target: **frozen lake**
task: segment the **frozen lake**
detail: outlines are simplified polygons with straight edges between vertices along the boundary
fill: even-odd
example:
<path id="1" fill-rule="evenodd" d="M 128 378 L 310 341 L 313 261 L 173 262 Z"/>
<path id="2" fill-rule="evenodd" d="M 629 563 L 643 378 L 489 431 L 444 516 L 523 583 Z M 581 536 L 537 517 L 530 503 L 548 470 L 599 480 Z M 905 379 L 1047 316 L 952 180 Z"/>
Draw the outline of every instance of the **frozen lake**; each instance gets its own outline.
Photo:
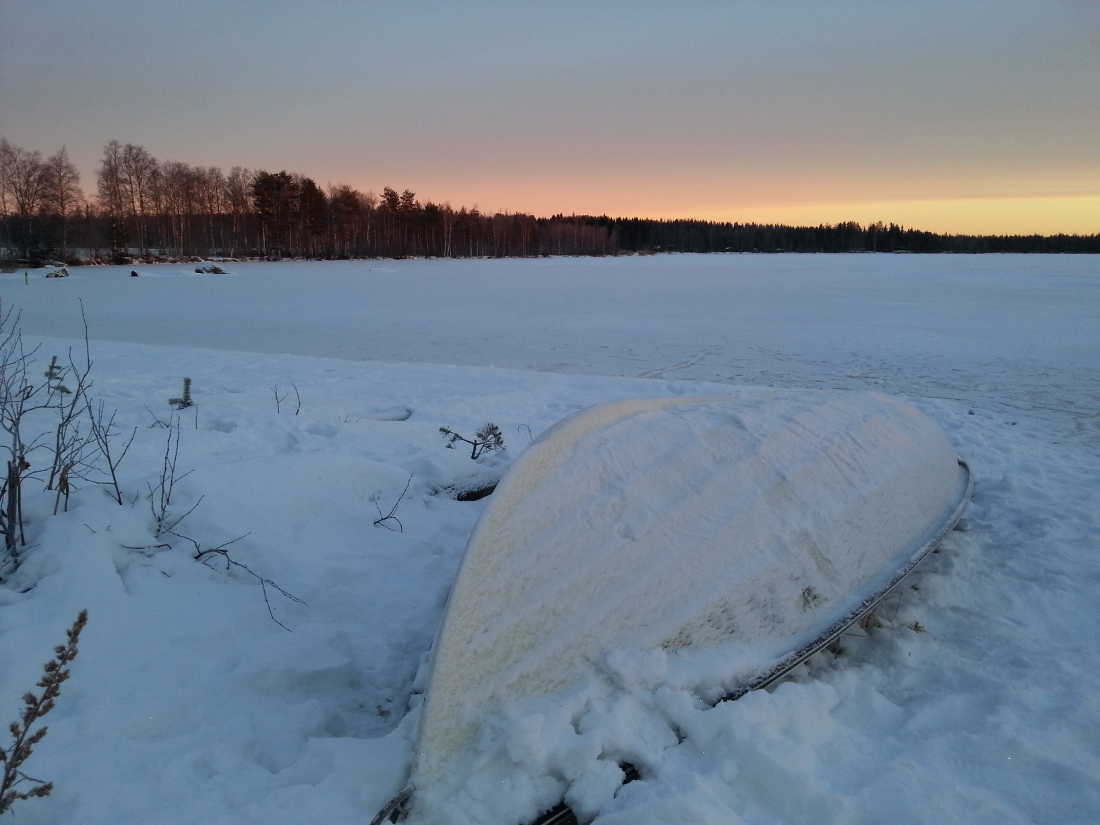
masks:
<path id="1" fill-rule="evenodd" d="M 131 267 L 79 268 L 69 280 L 32 279 L 29 289 L 17 275 L 0 281 L 0 296 L 22 306 L 27 333 L 66 337 L 79 328 L 76 296 L 85 298 L 93 338 L 153 344 L 337 357 L 342 359 L 497 366 L 558 372 L 797 386 L 876 387 L 897 393 L 1072 408 L 1085 395 L 1100 393 L 1100 257 L 1054 255 L 665 255 L 601 259 L 352 261 L 227 264 L 232 276 L 197 276 L 187 264 L 136 267 L 142 278 L 128 278 Z"/>
<path id="2" fill-rule="evenodd" d="M 722 394 L 713 383 L 880 389 L 906 397 L 935 419 L 974 470 L 975 492 L 965 522 L 878 613 L 882 627 L 842 638 L 843 655 L 822 655 L 781 686 L 711 708 L 695 690 L 722 683 L 725 659 L 717 656 L 690 686 L 671 684 L 654 657 L 607 657 L 621 690 L 588 688 L 535 714 L 503 710 L 448 823 L 512 823 L 571 792 L 602 825 L 807 822 L 1012 823 L 1100 821 L 1100 702 L 1096 697 L 1100 522 L 1100 256 L 673 255 L 608 259 L 228 263 L 229 276 L 198 276 L 185 264 L 76 269 L 69 279 L 45 280 L 42 270 L 0 278 L 0 299 L 21 310 L 35 381 L 80 331 L 79 297 L 87 308 L 94 364 L 92 397 L 119 411 L 118 432 L 137 435 L 120 476 L 124 508 L 82 479 L 67 511 L 53 515 L 54 494 L 29 485 L 27 558 L 0 596 L 0 708 L 12 715 L 78 608 L 91 614 L 75 667 L 28 772 L 56 782 L 54 795 L 16 807 L 15 825 L 97 825 L 117 822 L 362 825 L 402 785 L 411 757 L 420 670 L 482 502 L 455 502 L 438 491 L 479 473 L 503 471 L 531 440 L 571 413 L 607 400 Z M 162 466 L 170 397 L 192 376 L 197 407 L 183 412 L 179 513 L 194 505 L 185 533 L 207 548 L 239 535 L 233 555 L 302 599 L 265 602 L 254 578 L 196 562 L 186 540 L 167 548 L 152 533 L 147 494 Z M 440 425 L 471 433 L 489 417 L 503 429 L 509 450 L 485 463 L 444 447 Z M 641 766 L 644 779 L 621 788 L 610 754 Z M 403 530 L 373 526 L 396 499 Z M 55 410 L 27 432 L 53 432 Z M 30 460 L 48 468 L 50 451 L 40 447 Z"/>

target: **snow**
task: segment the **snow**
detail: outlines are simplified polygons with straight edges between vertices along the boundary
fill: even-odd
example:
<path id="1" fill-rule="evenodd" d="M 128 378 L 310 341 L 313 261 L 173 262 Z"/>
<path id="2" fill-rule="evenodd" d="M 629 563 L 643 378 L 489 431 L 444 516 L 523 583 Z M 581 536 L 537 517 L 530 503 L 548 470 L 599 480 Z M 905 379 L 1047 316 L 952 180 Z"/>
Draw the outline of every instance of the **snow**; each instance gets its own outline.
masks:
<path id="1" fill-rule="evenodd" d="M 528 449 L 504 477 L 471 537 L 434 650 L 412 784 L 444 809 L 452 787 L 469 783 L 462 766 L 476 762 L 468 752 L 486 718 L 515 700 L 562 691 L 603 677 L 602 661 L 609 652 L 671 650 L 684 659 L 724 664 L 717 695 L 737 693 L 816 640 L 877 595 L 956 520 L 968 482 L 943 432 L 926 415 L 880 394 L 741 389 L 710 399 L 661 398 L 600 405 L 563 421 Z"/>
<path id="2" fill-rule="evenodd" d="M 51 516 L 52 498 L 27 491 L 29 554 L 18 574 L 0 587 L 0 709 L 11 717 L 80 607 L 90 610 L 81 652 L 26 770 L 56 784 L 52 797 L 16 804 L 13 824 L 365 822 L 404 783 L 411 761 L 427 655 L 468 537 L 487 502 L 457 502 L 436 491 L 472 477 L 498 477 L 530 441 L 567 416 L 594 404 L 640 398 L 729 394 L 733 385 L 881 390 L 904 398 L 934 419 L 971 464 L 977 487 L 965 524 L 878 613 L 884 626 L 844 638 L 841 656 L 821 654 L 778 687 L 711 708 L 705 699 L 724 675 L 724 663 L 624 650 L 603 662 L 610 679 L 563 696 L 524 699 L 490 719 L 470 782 L 446 814 L 450 822 L 505 822 L 562 798 L 600 822 L 1094 822 L 1100 819 L 1100 698 L 1096 697 L 1099 566 L 1100 264 L 1087 256 L 745 256 L 546 260 L 227 264 L 228 276 L 196 276 L 187 265 L 82 268 L 63 280 L 0 278 L 0 299 L 21 306 L 28 342 L 41 342 L 41 365 L 79 343 L 79 296 L 87 306 L 95 362 L 93 394 L 139 432 L 121 473 L 128 504 L 120 508 L 90 484 L 75 490 L 68 513 Z M 207 548 L 245 533 L 232 555 L 303 601 L 270 593 L 273 623 L 255 578 L 195 562 L 186 541 L 161 552 L 123 549 L 153 543 L 145 485 L 157 478 L 170 410 L 183 376 L 192 377 L 196 409 L 183 411 L 178 512 L 206 496 L 180 528 Z M 476 463 L 442 443 L 440 425 L 470 434 L 489 419 L 502 426 L 508 449 Z M 399 495 L 411 473 L 414 481 L 397 510 L 405 532 L 371 526 Z M 275 385 L 302 393 L 301 415 L 271 400 Z M 619 760 L 638 764 L 643 780 L 619 788 Z"/>

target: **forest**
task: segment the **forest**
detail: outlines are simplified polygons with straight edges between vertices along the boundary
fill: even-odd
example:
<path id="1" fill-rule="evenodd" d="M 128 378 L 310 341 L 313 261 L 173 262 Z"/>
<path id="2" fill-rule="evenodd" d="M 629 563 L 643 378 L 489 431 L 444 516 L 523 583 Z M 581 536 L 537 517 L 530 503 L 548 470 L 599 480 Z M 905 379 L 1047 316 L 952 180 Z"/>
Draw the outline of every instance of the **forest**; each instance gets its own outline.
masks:
<path id="1" fill-rule="evenodd" d="M 104 147 L 91 196 L 82 189 L 79 172 L 63 147 L 48 157 L 0 138 L 0 255 L 10 264 L 69 263 L 125 263 L 134 260 L 168 260 L 190 257 L 342 259 L 372 257 L 486 257 L 566 255 L 607 255 L 670 252 L 838 252 L 988 253 L 1003 252 L 1100 253 L 1100 235 L 948 235 L 879 222 L 863 225 L 853 221 L 809 226 L 563 214 L 541 217 L 520 213 L 484 214 L 480 210 L 419 199 L 414 191 L 384 187 L 380 195 L 341 183 L 322 187 L 305 174 L 232 167 L 227 174 L 220 167 L 159 160 L 142 146 L 113 140 Z"/>

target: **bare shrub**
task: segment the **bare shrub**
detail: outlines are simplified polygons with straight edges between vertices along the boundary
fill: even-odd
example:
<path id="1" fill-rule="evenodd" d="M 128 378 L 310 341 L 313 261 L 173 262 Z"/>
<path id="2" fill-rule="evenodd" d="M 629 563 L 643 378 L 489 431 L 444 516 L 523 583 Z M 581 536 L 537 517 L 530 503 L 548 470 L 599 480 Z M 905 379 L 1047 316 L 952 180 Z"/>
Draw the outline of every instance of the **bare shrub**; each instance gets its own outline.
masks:
<path id="1" fill-rule="evenodd" d="M 94 483 L 105 486 L 110 486 L 113 496 L 120 506 L 124 503 L 117 475 L 118 468 L 125 457 L 136 436 L 138 428 L 134 427 L 126 442 L 119 451 L 114 443 L 115 435 L 114 426 L 117 410 L 113 411 L 109 417 L 105 415 L 103 401 L 94 406 L 89 400 L 85 407 L 89 422 L 89 435 L 106 465 L 104 471 L 109 478 L 98 480 L 92 479 Z"/>
<path id="2" fill-rule="evenodd" d="M 82 464 L 89 441 L 88 436 L 80 431 L 78 418 L 83 413 L 88 391 L 92 384 L 90 377 L 92 366 L 87 322 L 83 301 L 80 302 L 84 344 L 84 363 L 78 369 L 71 348 L 68 354 L 69 367 L 61 367 L 54 355 L 45 373 L 49 401 L 56 407 L 58 417 L 54 432 L 53 460 L 46 486 L 46 490 L 54 490 L 62 480 L 67 488 L 74 469 Z M 63 383 L 66 378 L 73 384 L 73 389 Z"/>
<path id="3" fill-rule="evenodd" d="M 35 447 L 40 446 L 41 435 L 28 443 L 24 437 L 25 418 L 33 412 L 54 405 L 49 379 L 41 383 L 33 383 L 30 378 L 30 365 L 37 349 L 26 350 L 22 341 L 19 312 L 0 305 L 0 429 L 7 433 L 9 441 L 0 448 L 7 451 L 6 471 L 3 484 L 0 488 L 0 532 L 3 536 L 5 554 L 0 560 L 0 576 L 17 568 L 20 562 L 20 548 L 27 544 L 23 533 L 22 502 L 23 483 L 31 466 L 27 456 Z"/>
<path id="4" fill-rule="evenodd" d="M 181 430 L 178 417 L 172 426 L 168 427 L 165 449 L 162 460 L 161 472 L 156 486 L 148 485 L 150 505 L 154 521 L 154 537 L 159 538 L 165 533 L 169 533 L 197 508 L 203 499 L 202 495 L 187 511 L 175 517 L 169 512 L 176 483 L 186 477 L 190 472 L 177 476 L 177 465 L 180 446 Z"/>

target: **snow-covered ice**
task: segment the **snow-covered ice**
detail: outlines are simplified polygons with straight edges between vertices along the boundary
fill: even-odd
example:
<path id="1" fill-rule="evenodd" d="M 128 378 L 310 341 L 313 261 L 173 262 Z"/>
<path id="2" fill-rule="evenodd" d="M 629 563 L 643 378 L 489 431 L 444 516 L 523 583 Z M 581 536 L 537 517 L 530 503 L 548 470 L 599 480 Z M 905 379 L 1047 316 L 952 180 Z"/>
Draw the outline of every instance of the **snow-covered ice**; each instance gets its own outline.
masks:
<path id="1" fill-rule="evenodd" d="M 592 404 L 640 397 L 719 395 L 732 384 L 882 390 L 905 398 L 938 421 L 973 468 L 977 486 L 964 531 L 952 533 L 908 589 L 878 611 L 884 626 L 844 640 L 842 656 L 821 655 L 779 687 L 711 708 L 704 688 L 722 666 L 695 662 L 695 686 L 681 679 L 673 653 L 608 657 L 616 683 L 503 710 L 485 737 L 482 772 L 452 810 L 453 822 L 486 822 L 486 812 L 526 811 L 561 796 L 602 823 L 735 822 L 1094 822 L 1100 820 L 1100 702 L 1091 686 L 1100 669 L 1095 633 L 1100 582 L 1100 260 L 1083 256 L 715 256 L 604 259 L 231 264 L 229 276 L 199 277 L 186 265 L 76 269 L 68 279 L 0 279 L 0 298 L 22 308 L 28 342 L 41 342 L 41 364 L 79 344 L 79 296 L 86 302 L 95 361 L 93 394 L 139 432 L 121 473 L 128 504 L 120 508 L 90 484 L 75 490 L 68 513 L 50 517 L 52 498 L 27 492 L 28 560 L 0 592 L 0 712 L 10 716 L 80 607 L 91 614 L 79 657 L 27 771 L 56 784 L 52 797 L 16 804 L 14 823 L 363 823 L 405 781 L 419 707 L 417 680 L 469 533 L 486 502 L 456 502 L 438 491 L 467 479 L 497 477 L 528 442 L 561 419 Z M 169 415 L 183 375 L 192 377 L 196 408 L 182 413 L 180 511 L 205 496 L 180 529 L 207 547 L 249 533 L 232 547 L 235 557 L 302 600 L 270 594 L 273 623 L 255 578 L 195 562 L 185 541 L 157 553 L 122 548 L 153 543 L 145 485 L 157 479 Z M 489 419 L 502 426 L 508 450 L 477 462 L 444 447 L 439 426 L 470 433 Z M 371 526 L 399 495 L 411 474 L 414 482 L 397 510 L 405 532 Z M 643 779 L 620 788 L 619 758 L 639 765 Z M 273 386 L 290 395 L 275 413 Z"/>

